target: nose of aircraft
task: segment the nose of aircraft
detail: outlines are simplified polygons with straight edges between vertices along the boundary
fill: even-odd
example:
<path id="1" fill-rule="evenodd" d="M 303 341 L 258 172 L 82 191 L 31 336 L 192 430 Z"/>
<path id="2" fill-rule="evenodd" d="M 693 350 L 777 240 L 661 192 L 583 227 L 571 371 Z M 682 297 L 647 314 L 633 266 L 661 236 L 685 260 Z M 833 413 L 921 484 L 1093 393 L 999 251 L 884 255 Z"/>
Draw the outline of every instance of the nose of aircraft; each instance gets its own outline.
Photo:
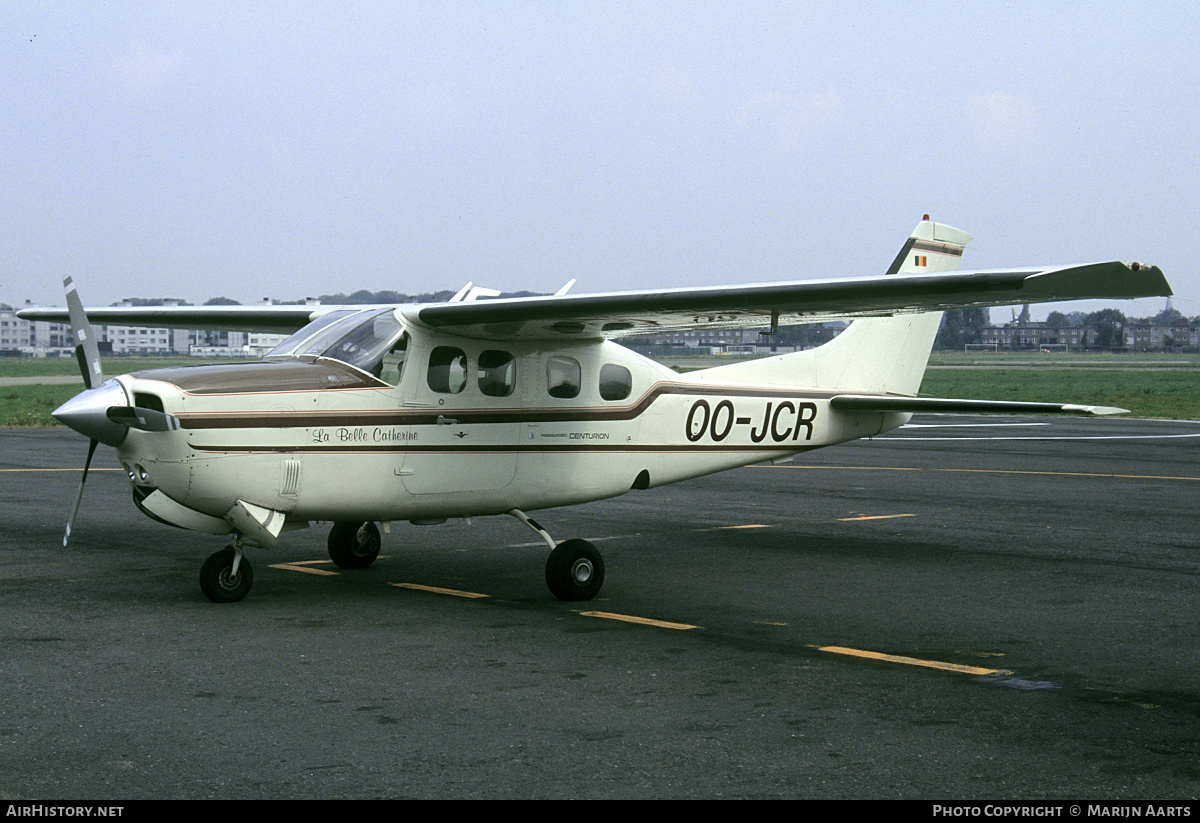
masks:
<path id="1" fill-rule="evenodd" d="M 52 416 L 62 423 L 89 438 L 114 447 L 120 445 L 129 430 L 126 424 L 114 422 L 108 415 L 108 410 L 113 407 L 128 407 L 128 402 L 123 388 L 114 380 L 109 380 L 96 387 L 86 390 L 72 398 L 52 412 Z"/>

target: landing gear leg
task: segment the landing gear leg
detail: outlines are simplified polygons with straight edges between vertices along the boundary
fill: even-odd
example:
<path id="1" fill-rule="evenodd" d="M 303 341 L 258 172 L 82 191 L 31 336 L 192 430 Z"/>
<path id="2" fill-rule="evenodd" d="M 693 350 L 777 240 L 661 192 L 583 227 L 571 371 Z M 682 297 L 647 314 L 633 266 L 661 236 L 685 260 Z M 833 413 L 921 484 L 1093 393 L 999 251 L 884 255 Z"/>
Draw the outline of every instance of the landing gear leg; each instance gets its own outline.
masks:
<path id="1" fill-rule="evenodd" d="M 582 539 L 572 539 L 556 544 L 552 537 L 534 520 L 518 509 L 513 509 L 508 512 L 538 534 L 552 550 L 545 567 L 546 582 L 552 594 L 559 600 L 569 602 L 591 600 L 598 594 L 603 584 L 605 571 L 602 557 L 594 545 Z"/>
<path id="2" fill-rule="evenodd" d="M 211 555 L 201 567 L 199 578 L 200 587 L 206 596 L 213 602 L 236 602 L 244 598 L 251 588 L 253 580 L 253 572 L 249 561 L 243 556 L 240 538 L 235 538 L 234 542 L 229 546 Z"/>

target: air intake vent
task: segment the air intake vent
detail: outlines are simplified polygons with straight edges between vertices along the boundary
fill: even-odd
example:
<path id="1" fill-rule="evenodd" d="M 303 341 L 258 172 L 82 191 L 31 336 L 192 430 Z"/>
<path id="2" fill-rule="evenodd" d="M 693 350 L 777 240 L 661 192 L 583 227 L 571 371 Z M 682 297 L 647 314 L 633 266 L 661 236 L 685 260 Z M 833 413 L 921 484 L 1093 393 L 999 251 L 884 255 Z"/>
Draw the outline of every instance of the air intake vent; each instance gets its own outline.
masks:
<path id="1" fill-rule="evenodd" d="M 280 494 L 286 496 L 294 496 L 298 495 L 301 476 L 301 461 L 289 458 L 282 461 L 281 472 Z"/>
<path id="2" fill-rule="evenodd" d="M 164 407 L 161 398 L 156 395 L 149 393 L 136 392 L 134 395 L 134 406 L 149 409 L 160 412 L 164 412 Z"/>

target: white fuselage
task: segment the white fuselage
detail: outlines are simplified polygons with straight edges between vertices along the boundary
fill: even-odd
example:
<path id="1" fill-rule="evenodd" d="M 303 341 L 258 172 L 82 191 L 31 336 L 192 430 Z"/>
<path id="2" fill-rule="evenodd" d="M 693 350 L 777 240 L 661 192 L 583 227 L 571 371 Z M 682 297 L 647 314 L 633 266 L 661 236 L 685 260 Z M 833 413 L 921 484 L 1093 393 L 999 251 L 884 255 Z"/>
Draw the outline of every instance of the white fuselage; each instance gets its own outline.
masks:
<path id="1" fill-rule="evenodd" d="M 836 412 L 829 407 L 830 391 L 706 381 L 678 374 L 615 343 L 595 341 L 555 344 L 487 341 L 414 332 L 396 385 L 334 360 L 202 366 L 141 372 L 118 379 L 136 406 L 152 397 L 179 420 L 180 429 L 161 433 L 131 429 L 117 450 L 136 487 L 158 490 L 185 508 L 220 519 L 239 501 L 285 514 L 290 522 L 325 520 L 432 520 L 553 507 L 601 499 L 871 435 L 903 424 L 907 414 Z"/>

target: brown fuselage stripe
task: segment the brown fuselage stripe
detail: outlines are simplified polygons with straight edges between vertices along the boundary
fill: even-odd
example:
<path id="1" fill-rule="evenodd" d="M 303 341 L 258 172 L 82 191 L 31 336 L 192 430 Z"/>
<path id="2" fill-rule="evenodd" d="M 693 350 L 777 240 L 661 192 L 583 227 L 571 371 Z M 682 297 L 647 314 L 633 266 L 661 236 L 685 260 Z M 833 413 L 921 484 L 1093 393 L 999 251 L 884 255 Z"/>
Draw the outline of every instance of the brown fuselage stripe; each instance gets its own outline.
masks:
<path id="1" fill-rule="evenodd" d="M 768 446 L 682 444 L 677 446 L 649 445 L 529 445 L 444 445 L 422 446 L 407 444 L 348 446 L 340 444 L 327 446 L 305 446 L 193 445 L 194 451 L 225 453 L 351 454 L 374 453 L 427 453 L 431 454 L 494 453 L 527 453 L 531 454 L 601 452 L 612 453 L 721 453 L 768 453 L 791 454 L 819 448 L 812 446 L 781 448 L 779 443 Z"/>
<path id="2" fill-rule="evenodd" d="M 754 397 L 814 400 L 831 398 L 836 392 L 792 391 L 785 389 L 740 389 L 683 385 L 661 385 L 648 392 L 636 405 L 609 410 L 593 407 L 578 409 L 530 408 L 490 409 L 430 409 L 410 410 L 297 412 L 177 413 L 182 428 L 190 430 L 217 429 L 266 429 L 368 426 L 418 426 L 439 425 L 438 418 L 455 420 L 454 426 L 490 424 L 550 423 L 555 422 L 607 422 L 632 420 L 640 416 L 661 396 L 670 395 L 725 397 Z"/>

